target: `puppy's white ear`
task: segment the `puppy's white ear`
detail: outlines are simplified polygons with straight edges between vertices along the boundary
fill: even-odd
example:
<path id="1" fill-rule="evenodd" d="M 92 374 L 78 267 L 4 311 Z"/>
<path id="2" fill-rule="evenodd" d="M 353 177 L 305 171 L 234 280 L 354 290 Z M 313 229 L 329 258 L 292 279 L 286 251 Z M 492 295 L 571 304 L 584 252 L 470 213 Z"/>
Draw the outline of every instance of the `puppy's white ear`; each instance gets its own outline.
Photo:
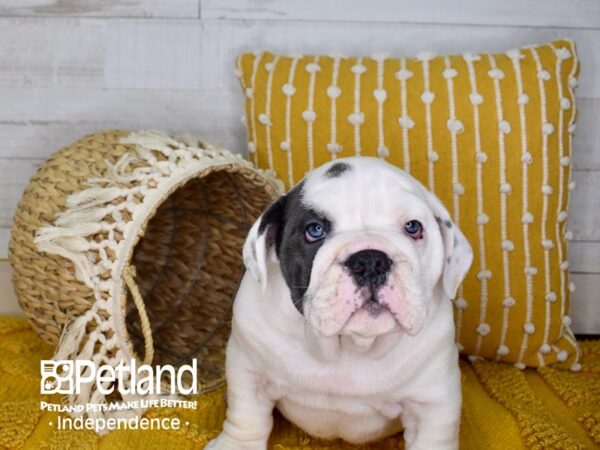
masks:
<path id="1" fill-rule="evenodd" d="M 467 273 L 471 265 L 473 258 L 473 253 L 472 248 L 465 236 L 457 226 L 453 223 L 447 210 L 437 196 L 426 190 L 427 200 L 438 224 L 442 236 L 444 248 L 444 261 L 442 277 L 443 288 L 446 294 L 452 299 L 455 297 L 457 290 Z"/>
<path id="2" fill-rule="evenodd" d="M 252 226 L 244 244 L 243 251 L 243 260 L 247 269 L 259 283 L 263 291 L 266 289 L 267 281 L 267 264 L 269 260 L 276 261 L 277 257 L 276 248 L 284 214 L 287 197 L 284 195 L 268 207 Z"/>

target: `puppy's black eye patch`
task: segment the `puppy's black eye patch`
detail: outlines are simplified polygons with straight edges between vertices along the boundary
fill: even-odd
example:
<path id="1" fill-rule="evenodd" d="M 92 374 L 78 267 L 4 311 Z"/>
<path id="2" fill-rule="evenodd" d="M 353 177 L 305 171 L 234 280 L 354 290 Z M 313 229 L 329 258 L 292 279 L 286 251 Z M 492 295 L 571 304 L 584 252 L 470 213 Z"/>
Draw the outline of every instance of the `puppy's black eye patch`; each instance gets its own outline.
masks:
<path id="1" fill-rule="evenodd" d="M 313 209 L 303 201 L 303 189 L 302 183 L 290 191 L 287 195 L 287 200 L 284 206 L 279 228 L 276 250 L 282 274 L 290 290 L 292 302 L 299 312 L 303 314 L 304 297 L 309 285 L 314 260 L 319 249 L 323 244 L 332 228 L 332 224 L 322 212 Z M 307 239 L 307 227 L 311 228 Z"/>
<path id="2" fill-rule="evenodd" d="M 336 178 L 351 170 L 351 166 L 348 164 L 343 162 L 339 162 L 334 164 L 326 171 L 324 176 L 327 178 Z"/>

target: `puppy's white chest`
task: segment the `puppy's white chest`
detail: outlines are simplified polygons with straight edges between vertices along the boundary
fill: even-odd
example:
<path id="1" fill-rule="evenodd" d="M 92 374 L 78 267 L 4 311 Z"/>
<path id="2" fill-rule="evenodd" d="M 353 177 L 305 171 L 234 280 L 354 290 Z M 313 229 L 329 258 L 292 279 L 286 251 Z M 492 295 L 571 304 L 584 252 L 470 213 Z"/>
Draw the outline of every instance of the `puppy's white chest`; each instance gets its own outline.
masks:
<path id="1" fill-rule="evenodd" d="M 267 390 L 273 398 L 277 398 L 276 406 L 285 417 L 312 435 L 326 439 L 341 438 L 351 442 L 362 442 L 390 435 L 401 430 L 401 424 L 398 418 L 403 410 L 400 403 L 381 396 L 357 396 L 338 394 L 329 394 L 311 391 L 298 386 L 283 386 L 276 383 L 268 383 Z"/>

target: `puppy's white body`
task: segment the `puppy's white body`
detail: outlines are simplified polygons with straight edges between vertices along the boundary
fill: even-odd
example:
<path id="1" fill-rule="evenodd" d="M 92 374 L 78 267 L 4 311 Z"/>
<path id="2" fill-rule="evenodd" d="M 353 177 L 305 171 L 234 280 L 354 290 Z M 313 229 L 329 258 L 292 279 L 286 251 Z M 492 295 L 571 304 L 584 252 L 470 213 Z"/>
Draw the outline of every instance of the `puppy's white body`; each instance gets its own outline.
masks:
<path id="1" fill-rule="evenodd" d="M 329 188 L 348 189 L 328 199 L 319 182 L 328 166 L 317 171 L 303 188 L 303 196 L 314 199 L 312 205 L 333 215 L 336 229 L 335 236 L 320 248 L 311 262 L 311 275 L 302 314 L 294 304 L 289 284 L 282 274 L 282 266 L 267 242 L 261 245 L 258 221 L 250 234 L 244 252 L 249 271 L 245 274 L 234 304 L 232 332 L 227 349 L 228 411 L 223 431 L 207 448 L 216 449 L 265 449 L 272 426 L 272 410 L 276 406 L 283 415 L 312 435 L 328 439 L 341 438 L 354 443 L 370 441 L 404 430 L 404 438 L 408 449 L 457 448 L 461 401 L 458 356 L 455 344 L 452 306 L 450 298 L 471 262 L 469 244 L 442 238 L 439 233 L 428 232 L 427 241 L 417 242 L 394 230 L 398 223 L 417 217 L 431 230 L 432 219 L 449 224 L 446 210 L 434 211 L 424 208 L 420 196 L 426 195 L 413 179 L 376 161 L 355 158 L 346 160 L 360 173 L 360 179 L 340 176 L 337 184 L 329 180 L 325 183 Z M 379 288 L 376 298 L 386 309 L 369 310 L 362 287 L 353 289 L 342 263 L 352 253 L 364 248 L 385 251 L 394 263 L 385 286 Z M 361 183 L 385 189 L 392 195 L 403 193 L 408 212 L 398 213 L 398 205 L 393 202 L 379 203 L 374 211 L 369 211 L 369 198 L 379 192 L 365 192 Z M 453 270 L 448 248 L 461 247 L 463 261 Z M 351 199 L 366 202 L 360 211 L 347 203 Z M 389 184 L 392 179 L 400 182 L 397 189 Z"/>
<path id="2" fill-rule="evenodd" d="M 247 274 L 242 283 L 239 296 L 247 301 L 236 301 L 232 337 L 227 350 L 228 365 L 252 372 L 260 379 L 260 388 L 287 418 L 312 435 L 325 438 L 340 437 L 351 442 L 362 442 L 378 438 L 401 430 L 401 421 L 411 420 L 411 415 L 419 414 L 419 406 L 431 402 L 432 410 L 420 412 L 427 415 L 440 414 L 442 423 L 447 421 L 449 436 L 429 436 L 434 443 L 437 438 L 450 444 L 455 438 L 456 420 L 460 410 L 460 373 L 458 369 L 451 304 L 447 298 L 442 300 L 421 332 L 413 337 L 399 333 L 388 336 L 366 353 L 358 353 L 349 341 L 342 343 L 335 361 L 327 364 L 313 354 L 310 332 L 289 300 L 289 290 L 281 278 L 272 277 L 280 283 L 269 283 L 268 297 L 264 297 L 251 275 Z M 391 350 L 381 357 L 376 346 L 392 346 Z M 232 369 L 227 378 L 234 380 L 238 375 Z"/>

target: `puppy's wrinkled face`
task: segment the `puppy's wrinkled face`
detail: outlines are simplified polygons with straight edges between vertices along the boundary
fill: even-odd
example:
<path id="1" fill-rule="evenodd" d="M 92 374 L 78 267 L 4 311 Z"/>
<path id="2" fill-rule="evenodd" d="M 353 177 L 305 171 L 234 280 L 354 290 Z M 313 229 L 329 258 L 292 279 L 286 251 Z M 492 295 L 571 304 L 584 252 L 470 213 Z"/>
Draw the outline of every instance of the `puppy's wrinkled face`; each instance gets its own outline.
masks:
<path id="1" fill-rule="evenodd" d="M 434 290 L 438 284 L 452 298 L 471 263 L 472 255 L 470 245 L 452 221 L 440 201 L 409 175 L 377 158 L 348 158 L 329 163 L 308 174 L 304 181 L 269 207 L 252 229 L 243 251 L 247 268 L 266 286 L 266 265 L 269 258 L 278 262 L 296 309 L 303 314 L 317 336 L 326 337 L 347 335 L 356 341 L 368 341 L 398 328 L 413 336 L 422 328 Z"/>

